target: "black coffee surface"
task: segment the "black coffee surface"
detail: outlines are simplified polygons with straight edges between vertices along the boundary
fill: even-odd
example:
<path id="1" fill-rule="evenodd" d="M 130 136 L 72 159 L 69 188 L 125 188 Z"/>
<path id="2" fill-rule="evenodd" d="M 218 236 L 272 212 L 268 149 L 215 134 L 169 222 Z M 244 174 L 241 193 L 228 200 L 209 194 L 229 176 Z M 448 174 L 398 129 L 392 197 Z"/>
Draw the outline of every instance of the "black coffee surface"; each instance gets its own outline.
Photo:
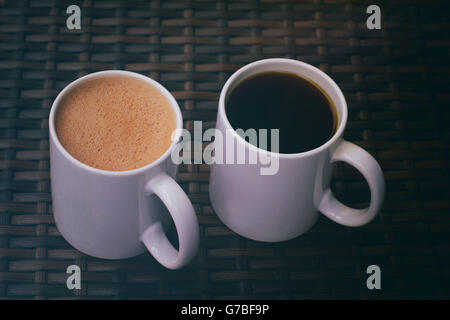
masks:
<path id="1" fill-rule="evenodd" d="M 235 129 L 239 128 L 246 130 L 250 128 L 259 129 L 279 129 L 279 153 L 296 153 L 308 151 L 319 147 L 331 138 L 335 131 L 336 123 L 335 108 L 324 93 L 313 83 L 293 73 L 285 72 L 263 72 L 245 79 L 236 86 L 229 94 L 226 101 L 226 113 L 231 125 Z M 268 145 L 269 150 L 271 145 L 269 140 Z"/>

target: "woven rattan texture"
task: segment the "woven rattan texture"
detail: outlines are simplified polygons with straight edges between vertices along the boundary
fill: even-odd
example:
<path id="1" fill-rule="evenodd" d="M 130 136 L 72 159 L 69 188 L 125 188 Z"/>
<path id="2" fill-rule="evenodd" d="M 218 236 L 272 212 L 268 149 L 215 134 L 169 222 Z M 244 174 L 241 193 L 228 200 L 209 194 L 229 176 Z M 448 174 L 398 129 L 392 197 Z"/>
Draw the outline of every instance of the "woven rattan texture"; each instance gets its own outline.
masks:
<path id="1" fill-rule="evenodd" d="M 450 20 L 445 1 L 378 1 L 382 14 L 382 30 L 368 30 L 366 8 L 371 2 L 336 0 L 299 1 L 150 1 L 97 1 L 8 0 L 0 6 L 0 298 L 44 299 L 51 298 L 149 298 L 153 299 L 194 298 L 272 298 L 291 299 L 314 298 L 450 298 L 450 224 L 449 143 L 450 129 L 449 88 Z M 350 120 L 344 137 L 372 152 L 383 168 L 387 186 L 386 202 L 380 215 L 369 225 L 359 228 L 346 228 L 321 217 L 314 228 L 297 239 L 281 243 L 270 244 L 248 240 L 233 233 L 222 224 L 211 208 L 208 195 L 209 169 L 207 165 L 181 165 L 178 179 L 193 203 L 200 223 L 201 239 L 199 254 L 193 263 L 179 271 L 165 270 L 148 253 L 129 260 L 110 261 L 89 257 L 72 248 L 59 234 L 53 220 L 49 170 L 48 115 L 53 99 L 61 89 L 76 78 L 98 70 L 121 69 L 142 73 L 159 81 L 173 93 L 182 108 L 185 128 L 193 129 L 193 120 L 204 120 L 204 129 L 214 127 L 219 92 L 227 78 L 239 67 L 252 61 L 270 57 L 288 57 L 313 64 L 329 74 L 341 87 L 348 101 Z M 370 196 L 363 178 L 353 169 L 338 163 L 332 186 L 340 198 L 357 207 L 366 205 Z M 373 264 L 380 265 L 382 273 L 382 290 L 371 291 L 366 288 L 366 267 Z M 66 267 L 77 263 L 82 269 L 82 289 L 71 291 L 66 288 Z M 66 7 L 78 3 L 82 13 L 82 29 L 70 31 L 66 29 Z"/>

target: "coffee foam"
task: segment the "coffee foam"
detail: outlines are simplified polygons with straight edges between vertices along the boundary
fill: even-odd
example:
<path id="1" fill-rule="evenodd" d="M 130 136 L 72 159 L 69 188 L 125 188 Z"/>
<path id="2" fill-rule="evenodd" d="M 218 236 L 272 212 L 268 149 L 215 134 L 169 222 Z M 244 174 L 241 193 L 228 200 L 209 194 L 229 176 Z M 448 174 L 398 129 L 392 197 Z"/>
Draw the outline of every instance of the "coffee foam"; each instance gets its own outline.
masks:
<path id="1" fill-rule="evenodd" d="M 142 80 L 123 76 L 108 76 L 83 82 L 75 88 L 62 100 L 55 117 L 55 123 L 58 139 L 66 150 L 76 159 L 95 168 L 114 171 L 123 171 L 139 168 L 151 163 L 156 160 L 168 149 L 172 142 L 171 137 L 172 133 L 176 128 L 176 118 L 169 101 L 154 87 Z"/>

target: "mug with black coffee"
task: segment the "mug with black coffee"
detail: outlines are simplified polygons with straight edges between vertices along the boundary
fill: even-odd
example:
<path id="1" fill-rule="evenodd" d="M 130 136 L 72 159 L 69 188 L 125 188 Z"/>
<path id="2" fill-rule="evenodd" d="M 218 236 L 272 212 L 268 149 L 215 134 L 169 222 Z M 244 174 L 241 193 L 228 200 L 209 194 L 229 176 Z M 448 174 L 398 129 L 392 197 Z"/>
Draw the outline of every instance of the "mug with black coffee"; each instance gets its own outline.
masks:
<path id="1" fill-rule="evenodd" d="M 77 249 L 92 256 L 111 259 L 129 258 L 148 250 L 161 264 L 172 269 L 180 268 L 191 261 L 198 249 L 199 233 L 196 215 L 192 205 L 184 191 L 175 181 L 176 167 L 171 160 L 170 155 L 181 135 L 182 121 L 181 111 L 172 95 L 159 83 L 142 75 L 125 71 L 102 71 L 85 76 L 69 84 L 55 99 L 49 117 L 51 175 L 53 211 L 57 227 L 64 238 Z M 170 215 L 176 227 L 179 245 L 177 249 L 171 244 L 165 233 L 170 221 Z"/>
<path id="2" fill-rule="evenodd" d="M 235 72 L 225 84 L 220 95 L 216 127 L 228 141 L 217 145 L 221 154 L 236 153 L 245 149 L 245 155 L 257 159 L 272 158 L 278 161 L 277 171 L 269 175 L 261 174 L 264 163 L 237 163 L 213 164 L 211 168 L 210 185 L 210 197 L 213 208 L 220 219 L 232 230 L 251 239 L 270 242 L 287 240 L 302 234 L 312 227 L 317 220 L 320 212 L 336 222 L 348 226 L 360 226 L 369 222 L 376 216 L 384 200 L 385 188 L 383 175 L 380 167 L 374 158 L 361 148 L 342 139 L 347 119 L 347 105 L 342 92 L 333 80 L 317 68 L 299 61 L 287 59 L 266 59 L 249 64 Z M 339 202 L 333 195 L 330 189 L 332 162 L 344 161 L 358 169 L 367 181 L 371 192 L 370 206 L 364 209 L 353 209 Z M 238 129 L 247 130 L 278 129 L 279 150 L 272 150 L 266 145 L 254 145 L 239 133 Z"/>

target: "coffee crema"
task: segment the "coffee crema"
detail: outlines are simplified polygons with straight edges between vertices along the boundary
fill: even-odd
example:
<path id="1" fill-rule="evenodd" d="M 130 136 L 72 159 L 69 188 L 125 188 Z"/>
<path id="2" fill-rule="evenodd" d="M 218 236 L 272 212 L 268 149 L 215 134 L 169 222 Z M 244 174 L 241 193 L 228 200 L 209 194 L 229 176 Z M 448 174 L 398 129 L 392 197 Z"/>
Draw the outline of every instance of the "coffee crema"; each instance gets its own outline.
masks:
<path id="1" fill-rule="evenodd" d="M 64 97 L 55 115 L 55 127 L 58 138 L 63 147 L 75 158 L 85 164 L 95 168 L 113 171 L 125 171 L 139 168 L 149 164 L 158 159 L 172 144 L 171 136 L 176 127 L 176 117 L 169 101 L 158 89 L 143 80 L 125 76 L 108 76 L 87 80 L 79 84 Z"/>

